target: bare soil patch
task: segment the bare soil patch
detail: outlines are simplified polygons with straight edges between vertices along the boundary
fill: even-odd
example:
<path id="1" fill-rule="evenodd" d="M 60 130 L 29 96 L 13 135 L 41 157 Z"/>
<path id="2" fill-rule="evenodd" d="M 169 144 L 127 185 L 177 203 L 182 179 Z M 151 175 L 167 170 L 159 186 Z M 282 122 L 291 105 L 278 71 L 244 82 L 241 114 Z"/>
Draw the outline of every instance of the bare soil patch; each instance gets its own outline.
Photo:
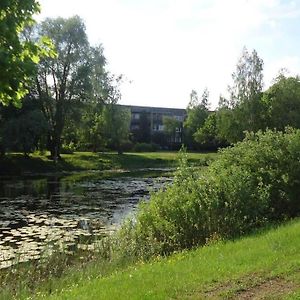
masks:
<path id="1" fill-rule="evenodd" d="M 237 299 L 266 299 L 270 298 L 275 299 L 279 299 L 283 296 L 296 289 L 296 288 L 300 286 L 291 281 L 287 281 L 286 279 L 278 277 L 277 277 L 265 281 L 243 291 L 240 291 L 232 298 Z"/>
<path id="2" fill-rule="evenodd" d="M 257 273 L 235 280 L 229 281 L 221 283 L 206 290 L 199 291 L 195 291 L 186 295 L 185 295 L 184 299 L 236 299 L 240 300 L 249 299 L 253 300 L 258 299 L 279 299 L 300 287 L 300 283 L 279 276 L 267 278 L 266 274 L 255 274 Z"/>

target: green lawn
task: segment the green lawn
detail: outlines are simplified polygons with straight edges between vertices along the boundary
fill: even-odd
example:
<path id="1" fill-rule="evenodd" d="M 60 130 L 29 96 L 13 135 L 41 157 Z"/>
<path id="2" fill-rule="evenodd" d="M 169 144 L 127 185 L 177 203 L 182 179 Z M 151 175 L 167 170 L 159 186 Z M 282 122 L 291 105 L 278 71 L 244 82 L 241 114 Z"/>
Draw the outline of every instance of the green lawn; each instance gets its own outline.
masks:
<path id="1" fill-rule="evenodd" d="M 143 168 L 157 168 L 176 167 L 178 164 L 177 158 L 179 153 L 175 152 L 164 152 L 142 153 L 126 153 L 119 155 L 116 153 L 110 153 L 75 152 L 74 154 L 62 154 L 62 159 L 55 164 L 54 162 L 48 159 L 46 155 L 32 154 L 29 159 L 18 153 L 9 154 L 0 160 L 0 175 L 17 175 L 41 173 L 52 172 L 65 172 L 76 171 L 99 170 L 114 170 L 118 169 L 127 170 L 131 170 Z M 191 164 L 197 166 L 207 165 L 208 162 L 216 157 L 216 153 L 188 153 L 188 159 Z"/>
<path id="2" fill-rule="evenodd" d="M 297 220 L 281 227 L 235 241 L 225 242 L 217 242 L 199 249 L 176 254 L 166 259 L 161 259 L 145 264 L 139 264 L 122 271 L 118 271 L 109 276 L 101 278 L 86 278 L 84 271 L 79 277 L 73 287 L 69 288 L 65 286 L 64 290 L 45 298 L 48 299 L 128 299 L 228 299 L 232 298 L 251 299 L 300 299 L 300 221 Z"/>

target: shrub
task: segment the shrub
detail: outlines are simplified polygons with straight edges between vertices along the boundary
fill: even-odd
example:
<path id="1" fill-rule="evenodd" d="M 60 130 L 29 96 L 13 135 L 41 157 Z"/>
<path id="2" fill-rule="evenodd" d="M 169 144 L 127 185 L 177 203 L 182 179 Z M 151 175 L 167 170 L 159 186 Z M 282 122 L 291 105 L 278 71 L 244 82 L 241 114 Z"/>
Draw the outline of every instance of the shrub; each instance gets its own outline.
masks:
<path id="1" fill-rule="evenodd" d="M 265 133 L 260 132 L 256 134 L 248 133 L 244 141 L 237 144 L 233 148 L 222 151 L 220 158 L 211 167 L 221 169 L 228 168 L 233 165 L 239 166 L 242 170 L 250 173 L 256 180 L 260 180 L 264 190 L 269 193 L 268 202 L 268 210 L 267 217 L 274 220 L 297 216 L 300 212 L 298 196 L 300 192 L 300 187 L 299 183 L 300 177 L 300 130 L 294 130 L 288 127 L 285 132 L 278 132 L 269 130 Z"/>
<path id="2" fill-rule="evenodd" d="M 122 143 L 121 146 L 122 150 L 125 152 L 127 152 L 132 151 L 132 150 L 134 146 L 132 142 L 130 141 L 126 141 Z"/>
<path id="3" fill-rule="evenodd" d="M 249 133 L 243 142 L 238 143 L 233 147 L 222 150 L 218 158 L 202 173 L 192 172 L 187 165 L 185 155 L 175 177 L 174 183 L 164 191 L 152 194 L 150 201 L 141 203 L 135 219 L 126 223 L 120 231 L 120 244 L 126 237 L 127 241 L 123 246 L 128 255 L 136 255 L 140 257 L 146 257 L 159 254 L 160 255 L 206 243 L 211 237 L 230 238 L 246 233 L 267 223 L 300 215 L 300 207 L 298 197 L 300 190 L 300 130 L 287 129 L 285 133 L 267 130 L 267 132 Z"/>
<path id="4" fill-rule="evenodd" d="M 138 152 L 154 152 L 158 150 L 159 150 L 159 146 L 157 144 L 151 143 L 152 144 L 146 143 L 138 143 L 133 147 L 133 151 Z"/>
<path id="5" fill-rule="evenodd" d="M 76 150 L 75 144 L 72 142 L 68 143 L 70 144 L 63 144 L 62 148 L 61 149 L 61 153 L 64 154 L 73 154 Z"/>

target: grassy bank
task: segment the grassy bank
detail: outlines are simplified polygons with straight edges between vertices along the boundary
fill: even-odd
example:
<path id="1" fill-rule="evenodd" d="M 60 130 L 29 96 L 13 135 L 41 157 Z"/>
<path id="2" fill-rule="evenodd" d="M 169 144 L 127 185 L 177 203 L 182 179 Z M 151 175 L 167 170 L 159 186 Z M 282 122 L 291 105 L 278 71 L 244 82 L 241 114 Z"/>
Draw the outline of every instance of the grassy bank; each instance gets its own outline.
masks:
<path id="1" fill-rule="evenodd" d="M 159 168 L 174 167 L 178 166 L 177 156 L 177 152 L 164 152 L 142 153 L 125 153 L 121 155 L 114 153 L 75 152 L 74 154 L 62 154 L 62 159 L 55 163 L 47 158 L 47 155 L 33 154 L 28 158 L 19 153 L 9 154 L 0 159 L 0 175 L 19 175 L 40 173 L 55 172 L 85 171 L 88 170 L 114 170 L 118 169 L 127 170 L 131 170 L 143 168 Z M 188 159 L 192 166 L 193 165 L 200 166 L 205 165 L 217 155 L 214 153 L 188 153 Z"/>
<path id="2" fill-rule="evenodd" d="M 272 229 L 233 241 L 224 242 L 220 241 L 211 241 L 210 245 L 191 251 L 182 252 L 165 259 L 158 259 L 149 263 L 135 265 L 125 269 L 117 271 L 108 276 L 103 276 L 103 269 L 98 265 L 98 273 L 95 265 L 87 269 L 51 282 L 51 286 L 47 283 L 41 286 L 37 298 L 56 299 L 186 299 L 228 299 L 232 298 L 245 299 L 261 299 L 265 297 L 269 299 L 300 299 L 300 221 L 296 220 L 278 228 Z M 110 274 L 113 270 L 108 270 Z"/>

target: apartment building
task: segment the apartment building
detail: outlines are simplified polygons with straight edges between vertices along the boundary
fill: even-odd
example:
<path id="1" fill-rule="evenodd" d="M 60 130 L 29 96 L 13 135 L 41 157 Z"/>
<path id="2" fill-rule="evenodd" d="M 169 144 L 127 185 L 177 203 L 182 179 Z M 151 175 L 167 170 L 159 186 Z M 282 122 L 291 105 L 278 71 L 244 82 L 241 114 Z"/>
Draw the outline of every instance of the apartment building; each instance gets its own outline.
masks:
<path id="1" fill-rule="evenodd" d="M 131 133 L 135 136 L 136 141 L 141 142 L 153 142 L 161 144 L 165 141 L 170 143 L 181 144 L 183 140 L 183 123 L 186 117 L 186 110 L 184 109 L 153 107 L 139 106 L 121 105 L 125 107 L 130 110 L 131 114 L 131 120 L 130 129 Z M 166 118 L 172 119 L 177 121 L 176 127 L 173 134 L 167 134 L 165 129 L 165 124 Z"/>

